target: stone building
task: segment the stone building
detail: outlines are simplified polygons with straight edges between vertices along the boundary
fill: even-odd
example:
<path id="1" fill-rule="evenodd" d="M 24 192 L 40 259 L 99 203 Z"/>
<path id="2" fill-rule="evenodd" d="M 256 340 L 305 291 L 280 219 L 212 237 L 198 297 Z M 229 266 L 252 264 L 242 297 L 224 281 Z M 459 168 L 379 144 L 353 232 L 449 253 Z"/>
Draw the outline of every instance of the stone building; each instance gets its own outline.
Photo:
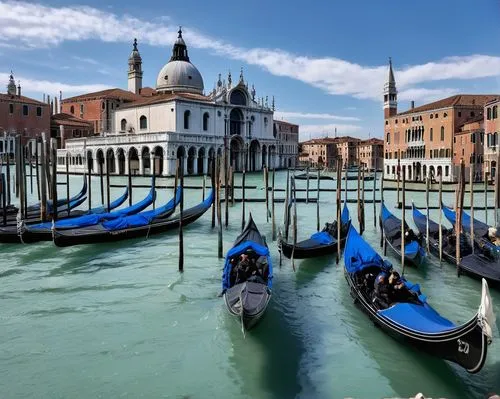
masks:
<path id="1" fill-rule="evenodd" d="M 48 104 L 28 97 L 22 96 L 20 84 L 16 85 L 12 72 L 7 87 L 7 93 L 0 93 L 0 137 L 0 153 L 7 152 L 14 154 L 14 149 L 13 136 L 20 135 L 22 143 L 26 144 L 29 140 L 40 136 L 42 132 L 48 132 L 50 127 L 50 108 Z M 4 138 L 3 136 L 9 136 Z"/>
<path id="2" fill-rule="evenodd" d="M 213 90 L 206 94 L 202 75 L 190 60 L 186 44 L 180 29 L 170 59 L 159 72 L 155 89 L 142 88 L 142 62 L 139 58 L 136 41 L 129 62 L 128 80 L 130 92 L 117 89 L 75 97 L 63 101 L 63 112 L 73 114 L 80 118 L 93 121 L 95 132 L 102 132 L 99 137 L 66 140 L 66 150 L 74 157 L 83 154 L 90 160 L 95 171 L 102 164 L 108 164 L 110 173 L 127 174 L 130 160 L 135 173 L 151 173 L 154 165 L 156 172 L 165 175 L 174 175 L 177 159 L 183 159 L 184 174 L 198 174 L 207 173 L 210 159 L 226 151 L 236 171 L 241 171 L 246 164 L 249 170 L 259 170 L 265 165 L 275 168 L 293 161 L 295 155 L 278 154 L 279 141 L 274 135 L 273 113 L 274 101 L 270 107 L 268 97 L 257 98 L 255 88 L 246 82 L 242 70 L 237 81 L 233 82 L 231 72 L 223 82 L 220 74 Z M 88 153 L 82 154 L 85 146 Z"/>
<path id="3" fill-rule="evenodd" d="M 497 96 L 495 99 L 485 105 L 484 118 L 484 136 L 485 134 L 484 143 L 484 172 L 488 172 L 489 178 L 494 178 L 497 172 L 498 166 L 499 140 L 500 128 L 500 119 L 499 115 L 500 101 L 500 97 Z"/>
<path id="4" fill-rule="evenodd" d="M 278 156 L 280 161 L 279 168 L 285 168 L 294 167 L 297 165 L 298 157 L 298 148 L 299 126 L 282 120 L 274 120 L 273 135 L 278 141 Z"/>
<path id="5" fill-rule="evenodd" d="M 384 87 L 384 158 L 385 176 L 389 179 L 397 179 L 398 164 L 406 166 L 406 180 L 424 180 L 425 176 L 436 178 L 441 174 L 444 181 L 452 181 L 456 178 L 454 158 L 454 138 L 455 132 L 460 131 L 461 127 L 476 120 L 483 112 L 484 104 L 496 97 L 492 95 L 472 95 L 468 94 L 456 95 L 417 107 L 411 102 L 410 110 L 398 113 L 397 108 L 397 93 L 392 64 L 390 61 L 389 66 L 389 78 Z"/>
<path id="6" fill-rule="evenodd" d="M 321 168 L 326 167 L 333 168 L 338 157 L 336 140 L 332 138 L 319 138 L 313 139 L 301 143 L 301 152 L 299 155 L 299 160 L 302 166 L 320 167 Z"/>
<path id="7" fill-rule="evenodd" d="M 364 165 L 367 169 L 374 170 L 378 170 L 383 167 L 384 151 L 384 144 L 383 140 L 375 138 L 371 138 L 366 140 L 361 140 L 359 143 L 359 155 L 360 163 Z"/>

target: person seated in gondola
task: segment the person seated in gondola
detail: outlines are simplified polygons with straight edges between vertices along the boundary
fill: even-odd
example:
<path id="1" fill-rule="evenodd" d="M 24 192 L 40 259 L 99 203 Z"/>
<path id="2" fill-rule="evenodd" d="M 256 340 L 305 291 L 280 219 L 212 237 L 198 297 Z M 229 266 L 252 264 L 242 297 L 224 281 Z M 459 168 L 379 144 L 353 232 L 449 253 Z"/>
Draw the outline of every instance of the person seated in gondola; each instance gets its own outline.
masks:
<path id="1" fill-rule="evenodd" d="M 408 228 L 405 231 L 405 242 L 419 241 L 418 237 L 414 232 L 412 229 Z"/>
<path id="2" fill-rule="evenodd" d="M 326 232 L 332 236 L 336 237 L 337 233 L 337 222 L 335 221 L 332 223 L 328 223 L 330 222 L 325 223 L 325 226 L 322 231 L 325 232 Z"/>
<path id="3" fill-rule="evenodd" d="M 382 272 L 377 275 L 374 285 L 374 290 L 373 303 L 381 309 L 385 309 L 389 307 L 390 303 L 389 292 L 389 287 L 387 283 L 387 273 Z"/>
<path id="4" fill-rule="evenodd" d="M 405 302 L 420 303 L 418 299 L 417 295 L 410 291 L 407 287 L 397 271 L 392 271 L 389 277 L 389 297 L 391 303 L 398 302 Z"/>

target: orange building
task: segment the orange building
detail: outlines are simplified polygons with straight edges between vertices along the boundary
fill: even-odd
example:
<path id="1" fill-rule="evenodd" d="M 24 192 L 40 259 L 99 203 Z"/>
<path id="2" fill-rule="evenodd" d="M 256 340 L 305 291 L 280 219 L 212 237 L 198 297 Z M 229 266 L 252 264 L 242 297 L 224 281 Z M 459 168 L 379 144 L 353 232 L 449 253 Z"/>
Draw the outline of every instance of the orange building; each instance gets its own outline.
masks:
<path id="1" fill-rule="evenodd" d="M 360 141 L 359 146 L 359 153 L 360 163 L 364 165 L 367 169 L 375 169 L 380 170 L 383 166 L 384 148 L 384 144 L 383 140 L 375 138 L 371 138 L 369 139 Z"/>
<path id="2" fill-rule="evenodd" d="M 390 61 L 388 82 L 384 87 L 384 165 L 385 177 L 389 179 L 397 179 L 398 164 L 406 166 L 406 180 L 424 180 L 425 176 L 436 178 L 441 174 L 444 181 L 452 181 L 456 178 L 454 140 L 455 133 L 461 131 L 465 125 L 476 122 L 483 113 L 484 104 L 496 97 L 492 95 L 472 95 L 466 94 L 453 96 L 417 107 L 412 102 L 409 110 L 397 113 L 397 93 L 393 70 Z"/>
<path id="3" fill-rule="evenodd" d="M 500 128 L 500 118 L 499 114 L 500 102 L 500 97 L 498 97 L 485 105 L 484 120 L 485 137 L 484 140 L 484 167 L 483 171 L 488 174 L 489 178 L 494 178 L 496 174 L 498 167 L 499 140 Z"/>
<path id="4" fill-rule="evenodd" d="M 481 181 L 483 174 L 483 164 L 484 142 L 484 122 L 482 112 L 476 119 L 461 126 L 454 136 L 454 154 L 453 161 L 455 165 L 459 165 L 462 159 L 467 170 L 469 170 L 470 166 L 474 164 L 474 181 Z M 469 180 L 470 172 L 468 172 L 466 177 L 467 182 Z"/>
<path id="5" fill-rule="evenodd" d="M 337 147 L 336 139 L 330 138 L 319 138 L 315 139 L 312 139 L 305 142 L 301 143 L 301 152 L 299 155 L 299 160 L 301 164 L 316 167 L 334 167 L 337 156 Z"/>

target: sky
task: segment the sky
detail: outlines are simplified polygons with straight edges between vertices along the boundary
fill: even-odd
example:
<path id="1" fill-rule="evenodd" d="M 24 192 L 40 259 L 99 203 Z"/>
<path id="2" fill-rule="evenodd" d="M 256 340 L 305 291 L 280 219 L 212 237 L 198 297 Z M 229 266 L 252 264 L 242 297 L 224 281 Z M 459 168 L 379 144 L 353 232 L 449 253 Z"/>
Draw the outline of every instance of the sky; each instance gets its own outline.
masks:
<path id="1" fill-rule="evenodd" d="M 143 85 L 154 87 L 158 72 L 169 59 L 173 42 L 181 25 L 191 61 L 201 72 L 207 93 L 213 88 L 220 72 L 225 79 L 230 70 L 236 81 L 242 67 L 245 80 L 256 89 L 257 97 L 275 97 L 275 119 L 283 119 L 300 125 L 300 140 L 334 135 L 335 127 L 338 134 L 366 138 L 383 136 L 383 87 L 388 75 L 388 58 L 392 57 L 398 91 L 398 111 L 408 110 L 411 99 L 418 105 L 459 93 L 500 94 L 500 1 L 440 0 L 410 2 L 397 0 L 363 1 L 316 0 L 308 3 L 299 0 L 228 2 L 218 0 L 142 1 L 123 0 L 117 1 L 102 0 L 0 1 L 0 84 L 5 81 L 2 91 L 6 90 L 10 69 L 21 83 L 24 95 L 42 100 L 43 93 L 53 96 L 62 91 L 64 97 L 114 87 L 127 88 L 127 62 L 134 38 L 138 39 L 144 69 Z"/>

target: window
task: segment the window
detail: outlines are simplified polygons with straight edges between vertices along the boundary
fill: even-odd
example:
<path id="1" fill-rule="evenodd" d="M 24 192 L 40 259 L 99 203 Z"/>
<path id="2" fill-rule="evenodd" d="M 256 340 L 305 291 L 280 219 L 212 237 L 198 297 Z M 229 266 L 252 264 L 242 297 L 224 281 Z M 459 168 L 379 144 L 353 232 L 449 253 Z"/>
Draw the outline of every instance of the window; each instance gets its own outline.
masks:
<path id="1" fill-rule="evenodd" d="M 203 131 L 207 131 L 208 130 L 209 114 L 210 113 L 206 112 L 203 115 Z"/>
<path id="2" fill-rule="evenodd" d="M 23 105 L 23 116 L 28 116 L 29 114 L 29 110 L 28 105 Z"/>
<path id="3" fill-rule="evenodd" d="M 447 117 L 447 113 L 445 112 L 443 115 L 444 119 L 445 118 Z"/>
<path id="4" fill-rule="evenodd" d="M 189 125 L 190 111 L 188 110 L 187 109 L 184 113 L 184 129 L 189 129 Z"/>
<path id="5" fill-rule="evenodd" d="M 398 119 L 395 119 L 395 124 L 398 124 Z"/>
<path id="6" fill-rule="evenodd" d="M 122 119 L 120 123 L 120 129 L 121 131 L 125 131 L 126 129 L 127 122 L 126 119 Z"/>
<path id="7" fill-rule="evenodd" d="M 430 128 L 430 141 L 433 141 L 433 128 Z"/>
<path id="8" fill-rule="evenodd" d="M 444 126 L 441 126 L 441 141 L 444 141 L 445 131 Z"/>
<path id="9" fill-rule="evenodd" d="M 140 129 L 147 129 L 147 120 L 146 116 L 142 115 L 140 118 L 139 123 Z"/>
<path id="10" fill-rule="evenodd" d="M 493 106 L 492 113 L 492 119 L 496 119 L 498 116 L 497 106 L 495 106 L 497 105 Z"/>
<path id="11" fill-rule="evenodd" d="M 264 125 L 267 127 L 268 120 L 267 117 L 264 117 Z"/>
<path id="12" fill-rule="evenodd" d="M 390 144 L 390 134 L 388 131 L 386 138 L 387 145 L 388 144 Z"/>
<path id="13" fill-rule="evenodd" d="M 433 114 L 430 114 L 430 119 L 433 119 Z"/>
<path id="14" fill-rule="evenodd" d="M 491 120 L 492 113 L 491 112 L 492 110 L 489 106 L 487 109 L 487 120 Z"/>
<path id="15" fill-rule="evenodd" d="M 9 114 L 11 114 L 11 116 L 14 112 L 14 104 L 9 104 Z"/>
<path id="16" fill-rule="evenodd" d="M 395 166 L 392 166 L 392 173 L 394 176 L 395 172 Z"/>
<path id="17" fill-rule="evenodd" d="M 70 113 L 73 114 L 75 113 L 74 106 L 71 106 L 70 109 Z"/>
<path id="18" fill-rule="evenodd" d="M 471 117 L 474 117 L 475 116 L 475 112 L 473 111 L 471 111 L 470 114 Z"/>
<path id="19" fill-rule="evenodd" d="M 105 110 L 106 106 L 104 100 L 102 103 L 102 109 Z"/>
<path id="20" fill-rule="evenodd" d="M 435 117 L 436 118 L 438 118 L 438 114 L 436 112 Z"/>
<path id="21" fill-rule="evenodd" d="M 388 164 L 386 168 L 386 172 L 389 176 L 390 171 L 390 167 Z"/>
<path id="22" fill-rule="evenodd" d="M 465 151 L 462 147 L 462 156 L 466 155 L 465 154 Z"/>
<path id="23" fill-rule="evenodd" d="M 449 176 L 449 166 L 445 166 L 445 176 Z"/>
<path id="24" fill-rule="evenodd" d="M 84 112 L 84 104 L 80 104 L 80 114 L 83 114 Z"/>
<path id="25" fill-rule="evenodd" d="M 43 116 L 42 115 L 42 109 L 41 107 L 37 107 L 36 110 L 36 115 L 39 117 Z"/>
<path id="26" fill-rule="evenodd" d="M 477 134 L 473 133 L 471 135 L 471 143 L 476 143 L 476 135 Z"/>

